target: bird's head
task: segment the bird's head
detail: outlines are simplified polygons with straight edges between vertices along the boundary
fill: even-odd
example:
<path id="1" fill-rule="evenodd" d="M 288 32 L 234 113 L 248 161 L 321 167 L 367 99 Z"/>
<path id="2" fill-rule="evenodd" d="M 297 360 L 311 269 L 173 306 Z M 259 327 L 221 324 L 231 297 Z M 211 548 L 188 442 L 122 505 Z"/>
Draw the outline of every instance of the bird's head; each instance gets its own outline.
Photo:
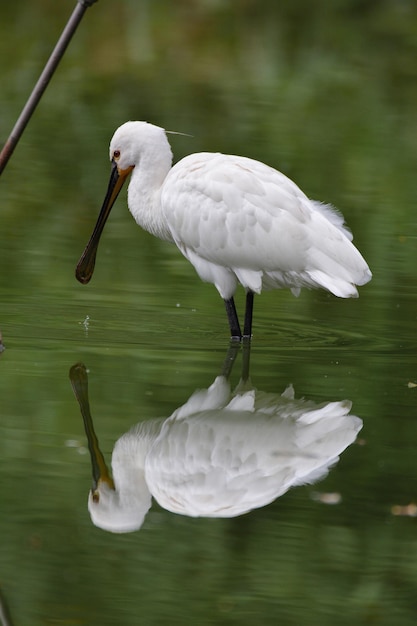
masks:
<path id="1" fill-rule="evenodd" d="M 111 139 L 110 146 L 111 173 L 105 198 L 92 235 L 76 267 L 76 278 L 83 284 L 88 283 L 93 275 L 97 250 L 102 232 L 111 210 L 127 178 L 134 168 L 140 168 L 161 182 L 172 164 L 172 153 L 164 129 L 145 122 L 135 121 L 129 121 L 118 128 Z"/>
<path id="2" fill-rule="evenodd" d="M 88 499 L 88 508 L 92 522 L 96 526 L 104 530 L 115 533 L 125 533 L 137 530 L 142 526 L 145 517 L 151 505 L 151 498 L 150 493 L 145 490 L 143 493 L 131 494 L 121 494 L 115 489 L 114 485 L 105 480 L 99 480 L 96 486 L 91 489 Z"/>

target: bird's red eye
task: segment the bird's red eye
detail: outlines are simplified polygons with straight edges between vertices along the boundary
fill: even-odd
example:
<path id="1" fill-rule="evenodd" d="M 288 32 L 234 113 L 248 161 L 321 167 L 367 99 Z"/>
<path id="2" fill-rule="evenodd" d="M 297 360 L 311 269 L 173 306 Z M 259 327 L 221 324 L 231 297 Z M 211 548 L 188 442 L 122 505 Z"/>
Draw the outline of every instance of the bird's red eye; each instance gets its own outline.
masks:
<path id="1" fill-rule="evenodd" d="M 113 154 L 113 158 L 115 159 L 119 159 L 120 157 L 120 152 L 119 150 L 115 150 Z"/>

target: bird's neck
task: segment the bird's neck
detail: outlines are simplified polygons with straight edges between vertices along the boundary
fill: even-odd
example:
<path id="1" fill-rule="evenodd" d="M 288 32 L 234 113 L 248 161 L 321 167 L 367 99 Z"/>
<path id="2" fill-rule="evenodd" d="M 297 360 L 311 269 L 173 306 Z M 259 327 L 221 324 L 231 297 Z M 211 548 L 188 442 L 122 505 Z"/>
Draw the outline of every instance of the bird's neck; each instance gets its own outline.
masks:
<path id="1" fill-rule="evenodd" d="M 135 167 L 132 173 L 128 191 L 128 203 L 129 209 L 138 225 L 158 238 L 165 240 L 172 241 L 172 237 L 161 208 L 161 190 L 165 179 L 171 167 L 172 161 L 172 153 L 170 151 L 160 157 L 152 163 L 148 162 L 146 167 L 142 166 Z"/>

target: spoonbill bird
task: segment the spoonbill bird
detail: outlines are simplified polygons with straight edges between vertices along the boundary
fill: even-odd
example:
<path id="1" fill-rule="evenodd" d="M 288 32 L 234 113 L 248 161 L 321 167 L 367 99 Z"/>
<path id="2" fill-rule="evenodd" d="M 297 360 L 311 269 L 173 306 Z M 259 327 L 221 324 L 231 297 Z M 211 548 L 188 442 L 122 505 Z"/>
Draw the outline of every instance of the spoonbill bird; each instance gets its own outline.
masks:
<path id="1" fill-rule="evenodd" d="M 313 483 L 325 477 L 331 467 L 338 462 L 340 454 L 354 441 L 362 427 L 362 419 L 350 414 L 351 404 L 348 400 L 317 404 L 310 400 L 296 399 L 291 384 L 282 394 L 261 392 L 242 380 L 233 392 L 226 374 L 220 374 L 208 388 L 195 391 L 184 405 L 175 410 L 170 417 L 139 422 L 117 440 L 112 453 L 112 478 L 108 470 L 96 436 L 89 406 L 87 373 L 84 365 L 78 362 L 70 371 L 71 382 L 82 413 L 92 461 L 93 487 L 89 494 L 88 507 L 93 523 L 104 530 L 116 533 L 131 532 L 141 527 L 154 499 L 165 509 L 178 514 L 194 517 L 230 518 L 267 505 L 295 486 Z"/>
<path id="2" fill-rule="evenodd" d="M 261 162 L 245 157 L 204 152 L 188 155 L 172 167 L 172 151 L 164 129 L 142 121 L 128 121 L 117 129 L 110 143 L 111 176 L 104 202 L 92 235 L 76 268 L 76 277 L 83 284 L 88 283 L 93 273 L 98 244 L 107 218 L 127 176 L 131 174 L 128 192 L 128 206 L 138 225 L 157 237 L 174 243 L 193 266 L 202 280 L 214 284 L 225 303 L 232 339 L 241 340 L 242 334 L 233 296 L 239 282 L 247 292 L 243 336 L 250 337 L 252 332 L 253 297 L 264 289 L 288 287 L 297 297 L 301 287 L 324 288 L 338 297 L 358 297 L 356 286 L 366 284 L 372 276 L 367 263 L 353 244 L 351 233 L 344 225 L 343 216 L 328 205 L 311 200 L 285 175 Z"/>

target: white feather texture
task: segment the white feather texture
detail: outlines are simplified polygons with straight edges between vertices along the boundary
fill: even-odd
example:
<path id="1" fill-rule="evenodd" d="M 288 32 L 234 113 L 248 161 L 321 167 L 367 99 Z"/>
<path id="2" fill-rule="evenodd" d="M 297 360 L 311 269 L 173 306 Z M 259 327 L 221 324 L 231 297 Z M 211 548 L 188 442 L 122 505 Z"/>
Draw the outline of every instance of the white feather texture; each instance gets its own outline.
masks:
<path id="1" fill-rule="evenodd" d="M 329 467 L 338 461 L 340 453 L 355 440 L 363 422 L 357 417 L 349 414 L 351 403 L 346 401 L 317 404 L 303 399 L 295 399 L 292 385 L 282 394 L 265 393 L 241 385 L 232 393 L 225 377 L 219 375 L 208 389 L 196 391 L 187 402 L 166 419 L 141 422 L 126 433 L 115 444 L 112 456 L 112 470 L 115 489 L 109 488 L 106 482 L 99 482 L 95 498 L 90 494 L 89 509 L 93 524 L 112 532 L 128 532 L 140 528 L 151 505 L 151 496 L 166 510 L 188 516 L 233 517 L 270 503 L 293 486 L 314 482 L 327 474 Z"/>

